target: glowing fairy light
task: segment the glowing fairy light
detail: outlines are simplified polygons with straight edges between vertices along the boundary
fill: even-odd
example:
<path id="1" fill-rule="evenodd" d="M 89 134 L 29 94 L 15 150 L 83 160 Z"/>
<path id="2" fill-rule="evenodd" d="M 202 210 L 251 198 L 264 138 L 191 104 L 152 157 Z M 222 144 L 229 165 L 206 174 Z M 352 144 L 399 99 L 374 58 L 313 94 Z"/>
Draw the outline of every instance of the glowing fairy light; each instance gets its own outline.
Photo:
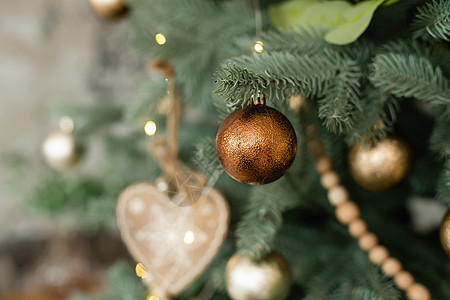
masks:
<path id="1" fill-rule="evenodd" d="M 145 269 L 145 268 L 142 263 L 138 263 L 136 266 L 136 275 L 141 278 L 145 278 L 147 277 L 147 273 Z"/>
<path id="2" fill-rule="evenodd" d="M 259 53 L 261 53 L 263 50 L 263 43 L 261 41 L 257 41 L 254 46 L 254 50 Z"/>
<path id="3" fill-rule="evenodd" d="M 161 33 L 157 33 L 159 34 L 156 34 L 155 38 L 156 42 L 160 45 L 162 45 L 166 43 L 166 37 Z"/>
<path id="4" fill-rule="evenodd" d="M 194 233 L 191 231 L 187 231 L 185 234 L 184 239 L 184 243 L 188 245 L 193 243 L 195 238 Z"/>
<path id="5" fill-rule="evenodd" d="M 154 135 L 157 129 L 155 122 L 151 121 L 149 121 L 145 124 L 144 129 L 145 133 L 150 136 Z"/>

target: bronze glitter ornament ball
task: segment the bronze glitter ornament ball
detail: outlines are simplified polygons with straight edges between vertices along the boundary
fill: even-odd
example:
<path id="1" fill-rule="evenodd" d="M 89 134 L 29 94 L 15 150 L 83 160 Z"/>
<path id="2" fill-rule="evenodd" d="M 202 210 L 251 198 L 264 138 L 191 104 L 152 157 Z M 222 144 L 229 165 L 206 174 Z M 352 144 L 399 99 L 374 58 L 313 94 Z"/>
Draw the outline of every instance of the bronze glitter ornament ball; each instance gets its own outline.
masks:
<path id="1" fill-rule="evenodd" d="M 234 254 L 227 263 L 225 276 L 226 282 L 226 288 L 229 296 L 234 300 L 251 300 L 255 299 L 262 300 L 282 300 L 286 298 L 289 293 L 291 285 L 291 274 L 287 263 L 282 256 L 273 251 L 269 256 L 258 262 L 253 261 L 248 257 L 239 253 Z"/>
<path id="2" fill-rule="evenodd" d="M 120 17 L 126 13 L 127 9 L 123 1 L 124 0 L 88 0 L 90 6 L 97 16 L 104 19 L 114 19 Z"/>
<path id="3" fill-rule="evenodd" d="M 75 165 L 81 157 L 82 150 L 80 148 L 76 143 L 74 138 L 71 133 L 61 132 L 55 132 L 46 137 L 42 145 L 41 151 L 43 158 L 49 167 L 55 170 L 60 171 L 64 171 Z"/>
<path id="4" fill-rule="evenodd" d="M 381 191 L 386 190 L 394 186 L 404 179 L 410 170 L 411 162 L 411 154 L 409 146 L 403 140 L 396 137 L 388 137 L 379 142 L 374 146 L 367 146 L 357 143 L 350 148 L 348 157 L 349 171 L 356 182 L 368 190 L 377 191 Z"/>
<path id="5" fill-rule="evenodd" d="M 450 257 L 450 209 L 449 209 L 443 218 L 440 228 L 440 240 L 443 248 L 448 256 Z"/>
<path id="6" fill-rule="evenodd" d="M 219 129 L 216 138 L 216 148 L 219 160 L 226 172 L 234 179 L 240 182 L 253 185 L 267 184 L 278 179 L 288 171 L 295 159 L 297 148 L 297 138 L 293 127 L 287 118 L 277 110 L 264 104 L 250 104 L 249 106 L 235 111 L 226 118 Z"/>

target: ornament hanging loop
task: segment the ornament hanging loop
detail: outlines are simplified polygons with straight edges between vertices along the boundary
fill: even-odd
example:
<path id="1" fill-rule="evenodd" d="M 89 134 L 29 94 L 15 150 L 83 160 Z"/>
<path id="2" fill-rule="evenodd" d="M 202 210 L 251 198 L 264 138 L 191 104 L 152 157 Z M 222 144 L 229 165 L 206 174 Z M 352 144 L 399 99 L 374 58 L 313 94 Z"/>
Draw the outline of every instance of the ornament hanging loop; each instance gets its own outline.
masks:
<path id="1" fill-rule="evenodd" d="M 165 61 L 160 59 L 155 59 L 148 67 L 149 71 L 155 70 L 159 70 L 165 76 L 167 84 L 167 98 L 169 105 L 167 112 L 166 129 L 167 127 L 167 144 L 169 148 L 170 155 L 177 160 L 179 147 L 178 143 L 179 129 L 179 121 L 181 109 L 181 101 L 180 96 L 176 93 L 174 72 L 172 67 Z"/>
<path id="2" fill-rule="evenodd" d="M 181 110 L 181 100 L 175 89 L 175 80 L 173 75 L 167 77 L 167 83 L 168 87 L 167 94 L 169 101 L 169 106 L 167 118 L 167 145 L 168 143 L 170 153 L 173 159 L 177 159 L 178 155 L 179 146 L 178 142 L 179 132 L 179 121 Z"/>
<path id="3" fill-rule="evenodd" d="M 169 177 L 173 177 L 178 173 L 182 171 L 178 159 L 173 157 L 170 151 L 170 148 L 166 141 L 163 137 L 157 137 L 151 141 L 148 146 L 148 150 L 151 155 L 156 161 L 163 171 L 165 175 Z"/>
<path id="4" fill-rule="evenodd" d="M 167 175 L 174 175 L 174 169 L 179 169 L 178 156 L 179 146 L 178 142 L 179 132 L 179 121 L 181 110 L 181 101 L 180 96 L 176 93 L 174 73 L 173 69 L 166 61 L 159 59 L 155 59 L 148 67 L 149 71 L 158 70 L 166 77 L 167 87 L 167 95 L 166 95 L 169 105 L 167 112 L 166 125 L 167 132 L 166 139 L 160 138 L 149 144 L 149 151 Z M 163 151 L 163 154 L 158 152 Z"/>
<path id="5" fill-rule="evenodd" d="M 179 95 L 176 91 L 174 73 L 172 67 L 164 61 L 160 59 L 153 61 L 148 70 L 160 70 L 166 78 L 167 86 L 167 92 L 166 99 L 168 103 L 166 126 L 167 133 L 165 137 L 156 137 L 149 142 L 148 149 L 149 153 L 156 161 L 163 171 L 162 180 L 168 184 L 172 178 L 175 178 L 181 174 L 192 174 L 184 170 L 178 157 L 179 145 L 178 139 L 179 137 L 179 128 L 181 109 L 181 99 Z M 177 192 L 182 194 L 187 198 L 191 198 L 189 187 L 183 184 L 177 186 Z M 198 182 L 202 187 L 204 184 L 204 179 Z"/>

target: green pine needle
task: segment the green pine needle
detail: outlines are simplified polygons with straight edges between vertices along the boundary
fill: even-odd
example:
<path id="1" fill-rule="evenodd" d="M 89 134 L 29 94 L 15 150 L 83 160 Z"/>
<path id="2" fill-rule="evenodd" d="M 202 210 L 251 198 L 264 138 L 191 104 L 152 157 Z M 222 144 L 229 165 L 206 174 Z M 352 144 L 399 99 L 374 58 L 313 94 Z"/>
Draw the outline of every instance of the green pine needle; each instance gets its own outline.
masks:
<path id="1" fill-rule="evenodd" d="M 439 40 L 450 41 L 450 2 L 446 0 L 433 0 L 433 3 L 426 3 L 424 6 L 416 8 L 418 12 L 412 24 L 413 29 L 415 30 L 414 35 L 415 38 L 421 38 L 431 40 Z"/>

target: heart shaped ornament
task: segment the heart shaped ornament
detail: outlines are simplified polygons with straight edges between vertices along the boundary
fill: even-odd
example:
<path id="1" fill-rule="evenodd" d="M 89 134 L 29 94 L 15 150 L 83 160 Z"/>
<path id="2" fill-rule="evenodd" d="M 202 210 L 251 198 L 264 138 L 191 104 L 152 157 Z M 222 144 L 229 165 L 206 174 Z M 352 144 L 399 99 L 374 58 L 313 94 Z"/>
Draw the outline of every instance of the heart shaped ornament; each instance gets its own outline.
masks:
<path id="1" fill-rule="evenodd" d="M 121 193 L 117 208 L 117 217 L 122 238 L 134 259 L 144 265 L 148 276 L 144 279 L 147 285 L 170 296 L 176 296 L 202 273 L 212 261 L 222 244 L 228 231 L 229 215 L 229 207 L 223 196 L 213 188 L 203 188 L 197 202 L 190 206 L 181 206 L 176 204 L 166 191 L 162 192 L 154 185 L 150 183 L 139 183 L 130 186 Z M 198 190 L 193 190 L 193 194 L 200 194 Z"/>

